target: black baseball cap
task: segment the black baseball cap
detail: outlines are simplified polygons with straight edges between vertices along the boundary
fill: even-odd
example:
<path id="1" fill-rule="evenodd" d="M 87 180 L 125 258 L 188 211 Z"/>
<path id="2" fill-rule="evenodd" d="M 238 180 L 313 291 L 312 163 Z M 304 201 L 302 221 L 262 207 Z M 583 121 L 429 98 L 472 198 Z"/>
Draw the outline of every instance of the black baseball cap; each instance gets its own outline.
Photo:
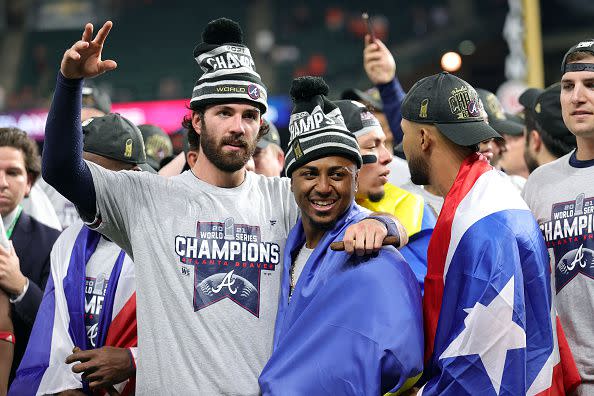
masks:
<path id="1" fill-rule="evenodd" d="M 537 127 L 541 133 L 545 133 L 554 138 L 560 140 L 569 145 L 576 146 L 576 141 L 575 136 L 568 130 L 563 120 L 562 116 L 560 99 L 561 85 L 556 83 L 543 90 L 539 89 L 531 88 L 525 91 L 519 98 L 519 102 L 525 107 L 525 111 L 530 112 L 532 116 L 537 122 Z"/>
<path id="2" fill-rule="evenodd" d="M 82 123 L 83 136 L 84 142 L 83 150 L 92 153 L 123 162 L 137 165 L 144 171 L 156 173 L 154 169 L 147 164 L 144 144 L 141 132 L 136 125 L 119 114 L 115 113 L 111 113 L 101 117 L 90 118 Z"/>
<path id="3" fill-rule="evenodd" d="M 404 98 L 401 106 L 402 118 L 414 122 L 435 125 L 443 135 L 456 144 L 462 146 L 471 146 L 493 138 L 502 138 L 485 120 L 481 103 L 475 89 L 465 81 L 445 71 L 438 74 L 426 77 L 416 82 Z"/>
<path id="4" fill-rule="evenodd" d="M 89 80 L 85 80 L 82 90 L 82 108 L 93 108 L 101 111 L 106 114 L 111 112 L 111 100 L 108 94 L 103 90 L 99 88 L 90 81 Z"/>
<path id="5" fill-rule="evenodd" d="M 505 134 L 513 136 L 521 136 L 523 133 L 523 124 L 511 120 L 504 110 L 501 104 L 495 94 L 484 89 L 477 88 L 476 91 L 481 100 L 486 113 L 487 113 L 489 125 L 500 134 Z"/>
<path id="6" fill-rule="evenodd" d="M 340 110 L 346 126 L 357 138 L 370 132 L 377 129 L 381 129 L 381 125 L 377 119 L 364 104 L 353 100 L 340 100 L 334 102 Z"/>
<path id="7" fill-rule="evenodd" d="M 170 138 L 164 130 L 156 125 L 148 124 L 138 125 L 138 128 L 141 132 L 143 138 L 147 163 L 154 169 L 160 169 L 160 164 L 163 159 L 172 155 L 173 155 L 173 146 Z"/>
<path id="8" fill-rule="evenodd" d="M 578 71 L 590 71 L 594 72 L 594 64 L 590 63 L 573 63 L 567 64 L 567 60 L 570 55 L 576 52 L 588 52 L 594 55 L 594 39 L 590 39 L 581 41 L 569 49 L 565 55 L 562 62 L 561 69 L 561 73 L 564 74 L 567 72 Z"/>
<path id="9" fill-rule="evenodd" d="M 383 112 L 383 105 L 379 91 L 377 88 L 371 88 L 365 91 L 354 88 L 351 89 L 348 89 L 342 92 L 341 99 L 346 100 L 354 100 L 362 103 L 371 107 L 376 111 Z"/>
<path id="10" fill-rule="evenodd" d="M 263 119 L 263 122 L 268 124 L 269 128 L 269 131 L 259 139 L 257 143 L 257 147 L 261 149 L 265 149 L 268 145 L 272 143 L 277 145 L 277 146 L 281 147 L 281 141 L 279 132 L 275 125 L 271 122 L 267 120 Z"/>

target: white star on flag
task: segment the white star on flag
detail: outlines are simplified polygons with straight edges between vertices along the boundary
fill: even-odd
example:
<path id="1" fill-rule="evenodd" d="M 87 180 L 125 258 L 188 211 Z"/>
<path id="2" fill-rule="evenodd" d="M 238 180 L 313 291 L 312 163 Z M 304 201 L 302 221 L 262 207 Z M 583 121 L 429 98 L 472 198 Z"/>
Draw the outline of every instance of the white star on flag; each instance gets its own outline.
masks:
<path id="1" fill-rule="evenodd" d="M 497 395 L 499 395 L 507 351 L 513 349 L 526 348 L 526 334 L 522 327 L 517 324 L 512 320 L 514 303 L 514 277 L 512 276 L 506 285 L 487 307 L 477 302 L 473 308 L 463 309 L 469 314 L 464 320 L 465 328 L 451 343 L 441 355 L 439 359 L 478 354 L 481 359 Z"/>

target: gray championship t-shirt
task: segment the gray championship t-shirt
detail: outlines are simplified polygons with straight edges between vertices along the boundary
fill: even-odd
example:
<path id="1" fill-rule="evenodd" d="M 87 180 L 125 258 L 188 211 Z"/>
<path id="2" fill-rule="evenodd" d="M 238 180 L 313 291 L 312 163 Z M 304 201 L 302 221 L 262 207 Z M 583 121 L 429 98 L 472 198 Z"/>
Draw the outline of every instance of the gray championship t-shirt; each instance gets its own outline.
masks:
<path id="1" fill-rule="evenodd" d="M 576 161 L 571 153 L 555 161 L 537 168 L 528 178 L 523 192 L 523 196 L 538 222 L 546 241 L 551 259 L 551 269 L 554 274 L 552 283 L 556 294 L 556 305 L 558 314 L 582 379 L 578 394 L 583 395 L 594 395 L 594 165 L 594 161 Z"/>
<path id="2" fill-rule="evenodd" d="M 89 162 L 97 195 L 97 209 L 103 221 L 97 229 L 124 249 L 134 260 L 136 267 L 138 337 L 137 395 L 259 395 L 258 376 L 271 355 L 275 319 L 277 311 L 284 245 L 290 229 L 296 222 L 298 209 L 291 192 L 289 179 L 267 178 L 248 171 L 245 181 L 237 188 L 219 188 L 199 180 L 189 171 L 169 179 L 143 172 L 110 172 Z"/>

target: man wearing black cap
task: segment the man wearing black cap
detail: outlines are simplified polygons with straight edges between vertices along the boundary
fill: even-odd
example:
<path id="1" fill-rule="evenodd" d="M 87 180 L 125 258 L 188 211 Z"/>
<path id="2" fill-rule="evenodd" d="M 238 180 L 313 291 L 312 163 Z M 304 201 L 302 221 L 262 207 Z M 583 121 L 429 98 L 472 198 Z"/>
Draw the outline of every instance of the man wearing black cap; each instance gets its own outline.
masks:
<path id="1" fill-rule="evenodd" d="M 285 159 L 284 153 L 281 147 L 281 142 L 279 132 L 273 123 L 265 120 L 263 122 L 267 125 L 269 129 L 267 133 L 261 137 L 257 144 L 253 157 L 255 164 L 255 172 L 262 175 L 271 177 L 276 176 L 280 176 L 284 167 Z"/>
<path id="2" fill-rule="evenodd" d="M 402 104 L 403 147 L 410 167 L 413 183 L 433 185 L 446 199 L 429 243 L 427 276 L 425 280 L 424 306 L 426 358 L 422 395 L 499 394 L 501 390 L 514 395 L 530 393 L 541 386 L 550 387 L 552 367 L 548 358 L 554 357 L 554 342 L 551 315 L 551 295 L 546 248 L 538 227 L 525 203 L 506 177 L 492 167 L 483 156 L 477 153 L 478 143 L 501 136 L 485 122 L 477 93 L 467 82 L 445 72 L 419 80 L 411 89 Z"/>
<path id="3" fill-rule="evenodd" d="M 346 127 L 339 108 L 326 98 L 328 87 L 321 78 L 302 77 L 293 81 L 291 92 L 295 105 L 290 122 L 291 139 L 287 153 L 286 173 L 291 179 L 291 187 L 302 214 L 289 235 L 284 256 L 284 270 L 279 308 L 275 328 L 274 351 L 259 379 L 263 395 L 375 395 L 404 391 L 414 383 L 421 371 L 423 349 L 420 293 L 413 274 L 400 254 L 392 247 L 382 248 L 376 256 L 362 259 L 331 250 L 331 243 L 341 240 L 348 225 L 365 218 L 367 212 L 354 202 L 358 175 L 362 160 L 356 138 Z"/>
<path id="4" fill-rule="evenodd" d="M 113 23 L 106 22 L 93 40 L 93 26 L 87 23 L 81 40 L 65 52 L 47 125 L 43 167 L 46 179 L 77 205 L 82 217 L 92 222 L 91 226 L 107 236 L 134 258 L 137 284 L 139 351 L 136 390 L 138 394 L 259 394 L 257 378 L 272 350 L 273 323 L 277 312 L 281 270 L 279 266 L 288 232 L 297 219 L 298 208 L 291 194 L 289 180 L 267 178 L 244 169 L 254 150 L 259 136 L 262 114 L 267 110 L 267 94 L 248 49 L 243 43 L 241 28 L 236 22 L 221 18 L 208 23 L 202 35 L 203 42 L 194 49 L 194 57 L 203 71 L 194 88 L 190 105 L 193 112 L 189 119 L 195 132 L 200 134 L 200 148 L 194 168 L 177 176 L 165 178 L 143 172 L 110 172 L 80 158 L 82 133 L 77 118 L 82 78 L 92 77 L 116 68 L 114 60 L 101 60 L 102 47 Z M 349 251 L 371 252 L 379 247 L 388 230 L 381 220 L 368 219 L 350 227 L 346 234 L 345 248 Z M 391 228 L 396 224 L 384 218 Z"/>
<path id="5" fill-rule="evenodd" d="M 568 50 L 562 62 L 560 96 L 561 114 L 566 127 L 575 137 L 577 148 L 553 162 L 540 166 L 531 174 L 525 187 L 524 196 L 539 223 L 548 247 L 554 274 L 553 281 L 558 314 L 579 371 L 582 382 L 576 394 L 585 395 L 594 394 L 594 326 L 592 319 L 594 308 L 594 116 L 594 38 L 579 42 Z M 541 114 L 535 117 L 538 124 L 550 120 L 551 116 L 543 117 L 547 107 L 543 92 L 539 97 Z M 548 132 L 556 123 L 540 125 Z"/>
<path id="6" fill-rule="evenodd" d="M 136 328 L 136 309 L 134 263 L 117 245 L 78 220 L 61 234 L 52 250 L 50 280 L 32 332 L 32 338 L 11 388 L 11 395 L 48 394 L 77 389 L 85 391 L 104 388 L 121 383 L 118 389 L 123 394 L 133 394 L 134 386 L 126 380 L 135 374 L 135 362 L 137 345 Z M 117 114 L 109 114 L 102 117 L 87 119 L 82 125 L 84 139 L 82 157 L 102 167 L 114 171 L 147 169 L 144 145 L 140 130 L 128 120 Z M 78 319 L 79 310 L 84 310 L 84 321 Z M 85 381 L 81 381 L 79 372 L 83 374 Z"/>
<path id="7" fill-rule="evenodd" d="M 163 159 L 173 155 L 173 148 L 171 140 L 169 136 L 163 129 L 155 125 L 149 124 L 138 125 L 139 130 L 141 131 L 144 142 L 147 162 L 154 170 L 158 171 L 161 167 L 161 162 Z"/>
<path id="8" fill-rule="evenodd" d="M 565 126 L 561 112 L 560 96 L 561 90 L 560 84 L 556 83 L 544 90 L 536 89 L 528 89 L 520 96 L 519 101 L 525 108 L 525 117 L 526 129 L 524 157 L 530 174 L 539 166 L 553 161 L 567 154 L 576 148 L 576 138 Z"/>

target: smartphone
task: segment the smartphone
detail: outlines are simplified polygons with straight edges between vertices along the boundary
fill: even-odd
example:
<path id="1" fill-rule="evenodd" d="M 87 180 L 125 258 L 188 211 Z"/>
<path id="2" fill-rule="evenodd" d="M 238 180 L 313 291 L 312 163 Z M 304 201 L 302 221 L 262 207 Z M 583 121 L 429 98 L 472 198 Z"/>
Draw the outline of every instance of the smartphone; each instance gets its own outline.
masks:
<path id="1" fill-rule="evenodd" d="M 362 18 L 367 27 L 368 35 L 369 33 L 372 42 L 375 42 L 376 37 L 374 32 L 371 19 L 368 14 L 369 13 L 364 12 L 363 14 L 362 12 Z"/>

